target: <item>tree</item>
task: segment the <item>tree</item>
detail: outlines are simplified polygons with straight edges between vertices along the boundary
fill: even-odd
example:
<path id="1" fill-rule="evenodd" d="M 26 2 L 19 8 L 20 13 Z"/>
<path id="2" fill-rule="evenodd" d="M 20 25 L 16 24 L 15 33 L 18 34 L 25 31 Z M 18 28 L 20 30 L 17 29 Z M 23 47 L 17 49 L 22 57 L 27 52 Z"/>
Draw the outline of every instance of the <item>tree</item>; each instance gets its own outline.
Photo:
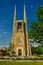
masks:
<path id="1" fill-rule="evenodd" d="M 40 20 L 42 24 L 43 22 L 43 7 L 41 5 L 40 7 L 39 5 L 38 10 L 36 14 L 36 17 L 37 15 L 39 22 Z"/>
<path id="2" fill-rule="evenodd" d="M 12 43 L 9 43 L 9 47 L 7 49 L 8 52 L 11 52 L 12 50 Z"/>
<path id="3" fill-rule="evenodd" d="M 40 46 L 36 47 L 32 47 L 32 53 L 33 55 L 36 54 L 38 55 L 43 54 L 43 46 Z"/>
<path id="4" fill-rule="evenodd" d="M 8 46 L 7 51 L 13 53 L 11 54 L 16 54 L 14 50 L 14 45 L 11 43 L 9 43 L 9 48 Z"/>
<path id="5" fill-rule="evenodd" d="M 37 14 L 36 12 L 37 20 L 38 21 L 32 21 L 31 24 L 31 29 L 29 34 L 30 36 L 30 38 L 34 38 L 35 41 L 41 43 L 43 46 L 43 7 L 39 6 L 38 9 Z"/>

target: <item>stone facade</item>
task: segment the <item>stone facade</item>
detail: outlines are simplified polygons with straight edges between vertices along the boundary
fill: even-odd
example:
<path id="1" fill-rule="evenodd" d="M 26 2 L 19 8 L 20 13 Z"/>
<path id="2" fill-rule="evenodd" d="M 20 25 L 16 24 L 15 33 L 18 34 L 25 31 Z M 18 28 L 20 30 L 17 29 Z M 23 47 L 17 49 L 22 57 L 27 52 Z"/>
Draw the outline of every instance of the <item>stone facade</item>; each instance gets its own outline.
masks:
<path id="1" fill-rule="evenodd" d="M 12 38 L 12 42 L 14 46 L 14 51 L 16 52 L 16 56 L 29 56 L 29 44 L 28 35 L 27 24 L 26 15 L 25 4 L 24 7 L 24 20 L 16 20 L 16 6 L 15 8 L 14 17 L 13 30 Z"/>

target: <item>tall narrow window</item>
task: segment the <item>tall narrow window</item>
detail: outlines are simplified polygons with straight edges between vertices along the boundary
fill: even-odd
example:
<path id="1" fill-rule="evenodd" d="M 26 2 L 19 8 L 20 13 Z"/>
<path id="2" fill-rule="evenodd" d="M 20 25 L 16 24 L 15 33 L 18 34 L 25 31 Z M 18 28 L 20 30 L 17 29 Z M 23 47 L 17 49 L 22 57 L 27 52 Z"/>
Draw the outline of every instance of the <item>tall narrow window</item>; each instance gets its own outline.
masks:
<path id="1" fill-rule="evenodd" d="M 20 22 L 18 22 L 18 29 L 21 29 L 22 27 L 22 23 Z"/>

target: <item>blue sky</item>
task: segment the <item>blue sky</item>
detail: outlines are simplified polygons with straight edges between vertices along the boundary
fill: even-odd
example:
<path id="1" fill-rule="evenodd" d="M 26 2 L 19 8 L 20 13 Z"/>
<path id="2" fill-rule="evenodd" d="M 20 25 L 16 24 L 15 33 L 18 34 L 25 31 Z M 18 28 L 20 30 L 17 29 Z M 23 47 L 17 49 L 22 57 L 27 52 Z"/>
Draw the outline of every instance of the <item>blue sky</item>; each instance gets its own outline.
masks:
<path id="1" fill-rule="evenodd" d="M 26 6 L 26 10 L 28 22 L 28 30 L 30 30 L 31 20 L 36 20 L 37 19 L 35 13 L 36 15 L 37 9 L 38 11 L 38 7 L 39 5 L 43 6 L 43 0 L 0 0 L 0 47 L 3 46 L 7 46 L 11 40 L 12 38 L 12 26 L 13 28 L 12 24 L 13 25 L 14 11 L 15 4 L 16 4 L 17 12 L 17 19 L 23 19 L 23 14 L 24 2 Z"/>

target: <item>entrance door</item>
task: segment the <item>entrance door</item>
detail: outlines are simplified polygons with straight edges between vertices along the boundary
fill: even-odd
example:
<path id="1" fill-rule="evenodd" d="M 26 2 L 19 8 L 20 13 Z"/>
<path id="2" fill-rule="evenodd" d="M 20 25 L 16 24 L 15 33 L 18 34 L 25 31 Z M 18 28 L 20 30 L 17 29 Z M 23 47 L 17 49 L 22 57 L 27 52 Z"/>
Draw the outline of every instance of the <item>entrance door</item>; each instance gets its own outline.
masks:
<path id="1" fill-rule="evenodd" d="M 18 55 L 21 56 L 22 54 L 21 49 L 18 50 Z"/>

